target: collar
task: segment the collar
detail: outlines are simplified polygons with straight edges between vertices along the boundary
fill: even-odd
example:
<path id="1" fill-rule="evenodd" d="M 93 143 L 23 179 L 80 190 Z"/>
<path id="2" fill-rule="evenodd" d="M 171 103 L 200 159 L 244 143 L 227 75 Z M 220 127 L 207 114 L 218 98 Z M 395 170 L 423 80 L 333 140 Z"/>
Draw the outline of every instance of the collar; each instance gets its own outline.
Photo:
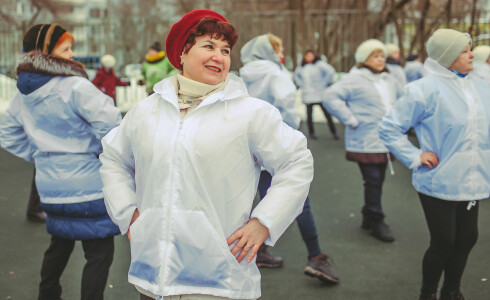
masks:
<path id="1" fill-rule="evenodd" d="M 180 74 L 177 74 L 178 90 L 178 94 L 186 97 L 197 98 L 204 98 L 209 95 L 216 92 L 223 90 L 227 83 L 228 77 L 222 82 L 216 85 L 211 85 L 203 83 L 187 78 Z"/>
<path id="2" fill-rule="evenodd" d="M 147 62 L 152 63 L 156 63 L 162 60 L 165 56 L 165 52 L 161 51 L 156 54 L 152 56 L 146 55 L 146 58 Z"/>
<path id="3" fill-rule="evenodd" d="M 20 57 L 19 64 L 17 68 L 17 76 L 22 72 L 44 74 L 52 76 L 77 76 L 89 78 L 84 70 L 84 65 L 76 61 L 64 59 L 50 55 L 45 54 L 39 51 L 32 51 Z"/>

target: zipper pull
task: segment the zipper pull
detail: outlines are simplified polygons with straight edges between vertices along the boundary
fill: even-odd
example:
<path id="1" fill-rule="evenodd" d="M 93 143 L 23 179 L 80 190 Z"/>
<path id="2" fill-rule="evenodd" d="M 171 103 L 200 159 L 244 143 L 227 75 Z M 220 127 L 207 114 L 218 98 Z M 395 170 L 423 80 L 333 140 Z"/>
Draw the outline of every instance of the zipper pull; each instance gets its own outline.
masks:
<path id="1" fill-rule="evenodd" d="M 467 206 L 467 210 L 471 210 L 472 207 L 476 206 L 476 202 L 474 199 L 473 201 L 469 201 Z"/>
<path id="2" fill-rule="evenodd" d="M 182 129 L 183 125 L 183 120 L 180 121 L 179 129 Z"/>

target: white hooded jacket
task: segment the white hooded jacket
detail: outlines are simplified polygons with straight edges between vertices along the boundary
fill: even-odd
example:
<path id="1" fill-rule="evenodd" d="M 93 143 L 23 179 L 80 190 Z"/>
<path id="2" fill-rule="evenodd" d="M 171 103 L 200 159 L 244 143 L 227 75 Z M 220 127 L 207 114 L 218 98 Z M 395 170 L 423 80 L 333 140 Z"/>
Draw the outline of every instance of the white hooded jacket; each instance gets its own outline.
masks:
<path id="1" fill-rule="evenodd" d="M 413 170 L 412 184 L 418 192 L 441 199 L 459 201 L 478 200 L 486 198 L 490 195 L 490 86 L 471 72 L 464 78 L 460 78 L 430 58 L 425 61 L 427 76 L 408 85 L 404 95 L 396 104 L 393 109 L 383 120 L 380 126 L 380 137 L 389 149 L 400 161 Z M 438 156 L 439 164 L 431 169 L 420 163 L 420 156 L 423 151 L 433 152 Z M 412 126 L 415 130 L 421 148 L 416 147 L 407 139 L 405 132 Z"/>
<path id="2" fill-rule="evenodd" d="M 278 110 L 266 102 L 248 96 L 245 86 L 239 78 L 230 74 L 228 83 L 224 90 L 210 95 L 181 121 L 173 76 L 155 84 L 155 93 L 136 105 L 125 117 L 120 126 L 109 133 L 103 140 L 103 153 L 100 158 L 103 164 L 101 169 L 106 205 L 110 215 L 123 232 L 127 232 L 134 211 L 137 207 L 141 216 L 131 225 L 131 263 L 128 281 L 158 296 L 189 294 L 203 294 L 239 299 L 255 299 L 260 297 L 260 274 L 254 261 L 238 263 L 229 250 L 235 245 L 228 246 L 226 239 L 250 219 L 256 218 L 269 229 L 270 235 L 266 243 L 272 246 L 301 211 L 313 176 L 313 165 L 311 153 L 306 147 L 306 139 L 302 133 L 292 129 L 283 122 Z M 274 176 L 266 197 L 250 212 L 258 184 L 261 165 Z"/>
<path id="3" fill-rule="evenodd" d="M 275 106 L 280 112 L 285 123 L 295 129 L 299 129 L 300 119 L 295 108 L 296 88 L 292 79 L 287 70 L 279 60 L 270 43 L 267 35 L 261 35 L 251 40 L 244 45 L 241 50 L 241 60 L 244 65 L 239 71 L 241 77 L 245 83 L 251 96 L 264 100 Z"/>

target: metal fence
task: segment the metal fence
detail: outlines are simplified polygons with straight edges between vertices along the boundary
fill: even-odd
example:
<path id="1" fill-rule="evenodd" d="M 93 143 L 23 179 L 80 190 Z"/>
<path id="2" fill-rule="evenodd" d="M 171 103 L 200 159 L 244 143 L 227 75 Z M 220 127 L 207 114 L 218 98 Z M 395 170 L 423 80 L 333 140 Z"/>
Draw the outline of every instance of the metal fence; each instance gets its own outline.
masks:
<path id="1" fill-rule="evenodd" d="M 312 49 L 327 56 L 331 64 L 339 71 L 348 71 L 354 63 L 353 55 L 358 44 L 366 39 L 375 37 L 375 26 L 380 14 L 357 10 L 308 10 L 303 12 L 284 10 L 286 11 L 232 12 L 225 17 L 238 29 L 239 36 L 232 58 L 231 70 L 236 70 L 241 66 L 239 54 L 239 49 L 249 40 L 255 36 L 269 32 L 276 34 L 283 39 L 287 66 L 292 69 L 300 59 L 303 52 L 307 49 Z M 110 53 L 116 57 L 118 67 L 128 64 L 142 62 L 149 46 L 159 40 L 164 46 L 165 38 L 171 26 L 171 22 L 155 18 L 139 17 L 123 17 L 113 16 L 113 17 L 77 24 L 63 25 L 74 34 L 76 41 L 74 50 L 77 55 L 95 57 Z M 15 71 L 15 63 L 22 47 L 22 31 L 7 24 L 0 24 L 0 72 L 13 76 Z M 479 11 L 479 21 L 473 32 L 474 36 L 484 37 L 475 40 L 475 44 L 490 44 L 490 11 Z M 416 33 L 416 25 L 405 19 L 403 45 L 407 47 Z M 469 30 L 470 11 L 458 19 L 452 19 L 451 27 L 463 31 Z M 385 30 L 381 38 L 387 42 L 395 42 L 396 35 L 389 25 Z M 425 22 L 429 25 L 439 21 L 430 16 Z"/>

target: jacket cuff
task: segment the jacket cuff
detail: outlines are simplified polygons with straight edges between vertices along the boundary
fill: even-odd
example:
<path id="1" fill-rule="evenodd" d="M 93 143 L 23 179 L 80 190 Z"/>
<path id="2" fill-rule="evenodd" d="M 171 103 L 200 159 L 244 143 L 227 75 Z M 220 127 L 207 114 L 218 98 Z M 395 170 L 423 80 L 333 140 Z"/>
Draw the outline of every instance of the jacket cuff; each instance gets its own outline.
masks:
<path id="1" fill-rule="evenodd" d="M 418 168 L 422 165 L 420 156 L 422 155 L 423 151 L 419 149 L 414 155 L 414 158 L 413 156 L 412 161 L 409 167 L 410 169 L 414 170 Z"/>
<path id="2" fill-rule="evenodd" d="M 349 118 L 345 124 L 346 125 L 350 127 L 355 128 L 359 125 L 359 123 L 357 119 L 353 114 L 350 118 L 349 116 Z"/>

